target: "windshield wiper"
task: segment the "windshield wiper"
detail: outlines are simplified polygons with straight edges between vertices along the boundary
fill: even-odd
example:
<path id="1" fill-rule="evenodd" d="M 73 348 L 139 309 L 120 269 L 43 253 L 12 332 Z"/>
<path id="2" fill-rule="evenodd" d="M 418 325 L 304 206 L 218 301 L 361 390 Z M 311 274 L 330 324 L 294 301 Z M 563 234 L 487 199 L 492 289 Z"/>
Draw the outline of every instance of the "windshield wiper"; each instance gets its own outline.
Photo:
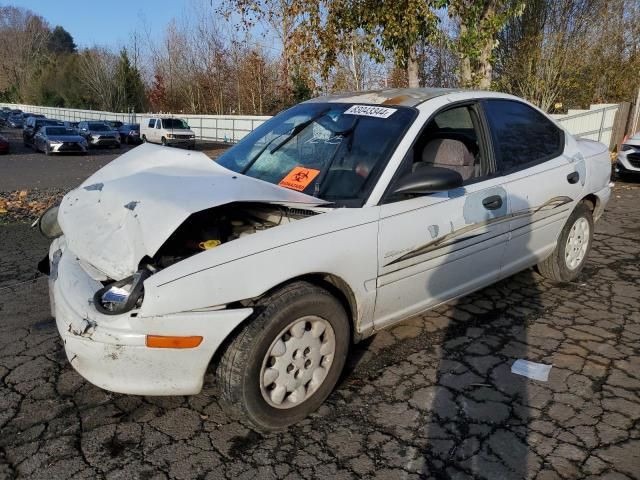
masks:
<path id="1" fill-rule="evenodd" d="M 326 114 L 329 110 L 329 108 L 323 110 L 317 114 L 306 121 L 300 123 L 293 127 L 293 128 L 287 137 L 270 150 L 270 154 L 273 154 L 285 145 L 292 139 L 306 128 L 311 124 Z"/>
<path id="2" fill-rule="evenodd" d="M 283 134 L 281 134 L 276 136 L 268 142 L 260 150 L 247 164 L 240 172 L 240 173 L 244 175 L 253 165 L 264 152 L 276 139 L 280 138 Z"/>
<path id="3" fill-rule="evenodd" d="M 323 183 L 327 176 L 337 157 L 338 151 L 340 150 L 340 146 L 338 146 L 331 158 L 326 168 L 320 175 L 315 185 L 314 190 L 314 196 L 318 197 L 324 192 L 325 186 Z M 353 143 L 353 134 L 360 118 L 361 117 L 356 117 L 356 118 L 350 127 L 338 133 L 343 136 L 349 136 L 349 141 L 347 145 L 348 151 L 351 151 Z"/>
<path id="4" fill-rule="evenodd" d="M 293 127 L 287 138 L 273 148 L 269 153 L 272 154 L 283 146 L 301 131 L 319 118 L 326 114 L 329 108 L 327 108 L 308 120 Z M 284 133 L 276 136 L 268 142 L 260 150 L 247 164 L 240 173 L 245 174 L 273 142 L 283 136 Z"/>

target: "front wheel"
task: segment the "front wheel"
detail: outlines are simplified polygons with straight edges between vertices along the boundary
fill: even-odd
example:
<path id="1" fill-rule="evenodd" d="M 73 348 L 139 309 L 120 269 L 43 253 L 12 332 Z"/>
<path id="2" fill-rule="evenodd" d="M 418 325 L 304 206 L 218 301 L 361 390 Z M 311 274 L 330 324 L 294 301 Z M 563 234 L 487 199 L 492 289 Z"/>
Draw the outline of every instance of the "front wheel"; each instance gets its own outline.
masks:
<path id="1" fill-rule="evenodd" d="M 550 256 L 538 264 L 537 268 L 540 274 L 553 281 L 560 283 L 570 282 L 578 276 L 583 268 L 592 246 L 594 225 L 592 213 L 589 207 L 584 203 L 579 203 L 569 217 L 559 236 L 556 247 Z"/>
<path id="2" fill-rule="evenodd" d="M 217 367 L 217 380 L 221 390 L 222 406 L 230 415 L 251 424 L 256 429 L 266 431 L 284 428 L 303 419 L 318 408 L 335 387 L 344 366 L 350 343 L 350 329 L 347 315 L 341 303 L 326 290 L 306 282 L 295 282 L 262 299 L 255 308 L 256 312 L 235 336 L 224 352 Z"/>
<path id="3" fill-rule="evenodd" d="M 167 142 L 165 137 L 163 137 L 162 136 L 161 141 L 162 146 L 167 146 Z"/>

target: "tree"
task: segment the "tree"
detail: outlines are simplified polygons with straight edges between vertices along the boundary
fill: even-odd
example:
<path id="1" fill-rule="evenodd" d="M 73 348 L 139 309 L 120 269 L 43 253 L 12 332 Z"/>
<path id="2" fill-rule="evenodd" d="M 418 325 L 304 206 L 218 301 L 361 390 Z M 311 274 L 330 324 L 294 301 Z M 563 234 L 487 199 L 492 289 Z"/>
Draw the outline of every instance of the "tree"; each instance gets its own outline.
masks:
<path id="1" fill-rule="evenodd" d="M 4 97 L 9 97 L 10 100 L 21 101 L 25 100 L 32 86 L 31 82 L 46 62 L 45 56 L 47 41 L 50 35 L 49 27 L 43 18 L 28 10 L 14 7 L 0 7 L 0 59 L 0 92 L 7 92 Z"/>
<path id="2" fill-rule="evenodd" d="M 116 101 L 116 111 L 130 111 L 139 112 L 144 110 L 145 102 L 145 96 L 144 85 L 139 70 L 131 65 L 128 54 L 127 49 L 123 48 L 120 53 L 120 57 L 117 65 L 115 78 L 118 95 Z"/>
<path id="3" fill-rule="evenodd" d="M 493 52 L 497 45 L 498 34 L 512 17 L 520 15 L 524 6 L 524 0 L 449 0 L 449 14 L 459 20 L 459 34 L 455 46 L 460 58 L 460 82 L 462 86 L 474 88 L 489 89 L 492 81 L 492 74 Z"/>
<path id="4" fill-rule="evenodd" d="M 49 52 L 56 54 L 70 54 L 76 52 L 76 46 L 70 33 L 60 26 L 56 26 L 51 33 L 47 45 Z"/>
<path id="5" fill-rule="evenodd" d="M 164 83 L 164 79 L 162 75 L 157 72 L 154 76 L 153 82 L 148 92 L 148 101 L 152 110 L 155 112 L 162 112 L 167 110 L 167 102 L 166 91 Z"/>

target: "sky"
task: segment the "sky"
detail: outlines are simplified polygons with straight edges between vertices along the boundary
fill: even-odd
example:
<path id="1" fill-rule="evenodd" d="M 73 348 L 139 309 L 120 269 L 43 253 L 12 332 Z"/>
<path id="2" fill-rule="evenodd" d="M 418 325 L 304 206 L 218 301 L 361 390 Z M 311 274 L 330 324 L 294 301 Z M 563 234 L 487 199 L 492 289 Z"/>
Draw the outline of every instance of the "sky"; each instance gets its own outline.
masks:
<path id="1" fill-rule="evenodd" d="M 0 0 L 0 5 L 21 7 L 29 9 L 45 18 L 53 26 L 60 25 L 70 33 L 80 48 L 97 45 L 117 49 L 127 44 L 131 33 L 136 30 L 145 35 L 147 31 L 154 37 L 161 37 L 167 24 L 174 18 L 180 18 L 188 14 L 196 1 L 215 7 L 218 0 L 131 0 L 99 1 L 73 0 Z"/>

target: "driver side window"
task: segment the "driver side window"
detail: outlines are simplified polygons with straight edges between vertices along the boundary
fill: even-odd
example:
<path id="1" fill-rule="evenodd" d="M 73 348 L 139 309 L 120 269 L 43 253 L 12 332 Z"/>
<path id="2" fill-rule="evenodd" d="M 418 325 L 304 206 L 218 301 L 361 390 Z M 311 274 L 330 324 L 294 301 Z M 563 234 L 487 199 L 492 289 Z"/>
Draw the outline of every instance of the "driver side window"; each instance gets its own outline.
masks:
<path id="1" fill-rule="evenodd" d="M 462 177 L 464 183 L 469 183 L 483 174 L 482 155 L 480 145 L 480 135 L 477 126 L 479 124 L 476 113 L 472 106 L 466 105 L 449 109 L 436 114 L 428 123 L 418 138 L 413 148 L 413 154 L 410 169 L 414 171 L 424 166 L 432 166 L 446 168 L 458 172 Z"/>

